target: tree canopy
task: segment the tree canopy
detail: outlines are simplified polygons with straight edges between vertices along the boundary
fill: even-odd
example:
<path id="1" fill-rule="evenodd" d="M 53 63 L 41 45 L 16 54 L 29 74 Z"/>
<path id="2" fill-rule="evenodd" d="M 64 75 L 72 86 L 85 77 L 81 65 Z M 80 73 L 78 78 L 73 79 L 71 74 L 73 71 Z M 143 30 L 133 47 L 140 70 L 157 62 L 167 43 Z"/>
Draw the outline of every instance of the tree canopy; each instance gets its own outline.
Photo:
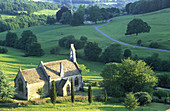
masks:
<path id="1" fill-rule="evenodd" d="M 152 69 L 143 61 L 141 60 L 136 61 L 130 60 L 129 58 L 121 61 L 123 62 L 121 63 L 107 63 L 101 74 L 104 80 L 103 79 L 104 86 L 107 91 L 109 96 L 114 96 L 118 97 L 124 95 L 124 93 L 131 92 L 147 91 L 146 92 L 152 91 L 153 87 L 156 85 L 157 79 L 154 75 L 154 73 Z"/>
<path id="2" fill-rule="evenodd" d="M 2 100 L 3 101 L 7 101 L 7 99 L 13 97 L 15 93 L 14 90 L 15 92 L 15 88 L 14 87 L 10 85 L 9 80 L 8 80 L 6 75 L 4 73 L 1 68 L 1 65 L 0 68 L 0 97 Z"/>
<path id="3" fill-rule="evenodd" d="M 110 44 L 112 45 L 108 46 L 102 54 L 101 56 L 101 60 L 106 63 L 111 62 L 120 62 L 122 58 L 122 50 L 120 44 Z"/>
<path id="4" fill-rule="evenodd" d="M 92 60 L 98 60 L 100 53 L 101 55 L 102 50 L 98 45 L 98 43 L 96 42 L 88 42 L 84 49 L 84 53 L 87 59 Z"/>
<path id="5" fill-rule="evenodd" d="M 134 19 L 128 23 L 127 28 L 125 35 L 129 35 L 134 34 L 138 35 L 140 33 L 150 32 L 151 27 L 145 22 L 141 19 Z"/>

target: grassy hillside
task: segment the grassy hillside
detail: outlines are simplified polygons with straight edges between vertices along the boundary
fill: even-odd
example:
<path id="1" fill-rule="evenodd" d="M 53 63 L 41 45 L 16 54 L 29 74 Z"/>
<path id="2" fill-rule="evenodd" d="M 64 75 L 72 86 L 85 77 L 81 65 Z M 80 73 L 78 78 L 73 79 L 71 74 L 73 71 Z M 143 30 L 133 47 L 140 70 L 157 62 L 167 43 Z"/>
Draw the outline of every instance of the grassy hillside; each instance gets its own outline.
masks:
<path id="1" fill-rule="evenodd" d="M 7 19 L 14 17 L 14 18 L 17 17 L 13 15 L 1 14 L 0 14 L 2 18 L 2 20 Z"/>
<path id="2" fill-rule="evenodd" d="M 41 15 L 45 14 L 43 15 L 56 15 L 56 12 L 59 10 L 52 10 L 44 9 L 46 10 L 42 10 L 32 13 L 34 14 Z"/>
<path id="3" fill-rule="evenodd" d="M 11 80 L 11 82 L 17 73 L 19 66 L 21 66 L 23 70 L 24 69 L 36 67 L 39 63 L 41 61 L 47 62 L 48 61 L 53 61 L 61 59 L 68 59 L 68 56 L 52 55 L 50 54 L 50 50 L 55 47 L 58 46 L 58 41 L 59 39 L 68 35 L 74 35 L 78 40 L 81 36 L 85 36 L 88 37 L 88 41 L 94 41 L 98 42 L 100 47 L 104 49 L 111 44 L 114 43 L 95 30 L 91 25 L 75 26 L 75 27 L 67 25 L 45 25 L 41 26 L 38 26 L 21 29 L 13 31 L 11 32 L 16 32 L 19 37 L 21 37 L 21 33 L 25 30 L 32 30 L 34 34 L 36 34 L 39 42 L 41 43 L 42 47 L 45 51 L 46 54 L 42 57 L 23 57 L 24 53 L 24 51 L 16 49 L 10 48 L 8 48 L 9 52 L 6 54 L 0 54 L 0 65 L 4 65 L 3 67 L 6 73 L 10 76 Z M 105 32 L 110 36 L 117 39 L 128 43 L 135 44 L 138 39 L 142 39 L 142 41 L 144 45 L 149 43 L 148 40 L 153 39 L 153 41 L 158 41 L 159 38 L 163 39 L 158 42 L 163 44 L 162 45 L 169 47 L 168 44 L 167 39 L 169 38 L 168 35 L 170 35 L 169 29 L 168 29 L 170 24 L 164 20 L 169 18 L 164 16 L 170 14 L 166 12 L 170 10 L 170 9 L 166 9 L 164 10 L 152 13 L 141 15 L 137 15 L 136 17 L 139 17 L 143 19 L 151 25 L 152 29 L 150 33 L 143 34 L 139 34 L 137 37 L 133 35 L 131 36 L 124 36 L 124 35 L 126 28 L 127 23 L 134 18 L 134 16 L 126 16 L 114 19 L 109 25 L 102 27 L 101 26 L 101 30 Z M 90 73 L 83 75 L 83 79 L 86 80 L 94 80 L 98 81 L 103 79 L 99 76 L 104 66 L 104 63 L 95 62 L 87 61 L 80 59 L 78 59 L 78 63 L 81 64 L 85 64 L 91 71 Z M 134 57 L 135 53 L 136 54 L 140 57 L 145 57 L 150 56 L 154 53 L 159 53 L 161 59 L 168 60 L 170 59 L 170 54 L 165 52 L 154 51 L 146 49 L 141 49 L 130 47 L 128 47 L 122 46 L 123 50 L 127 48 L 131 49 Z M 0 40 L 4 40 L 7 32 L 2 32 L 4 33 L 0 33 Z M 60 53 L 68 53 L 69 49 L 60 48 Z M 83 54 L 83 50 L 78 50 L 76 51 Z M 162 17 L 163 21 L 161 23 L 161 19 Z M 162 25 L 159 24 L 164 24 Z"/>
<path id="4" fill-rule="evenodd" d="M 152 42 L 158 42 L 158 45 L 159 43 L 161 49 L 166 49 L 170 50 L 170 32 L 169 30 L 170 26 L 169 19 L 170 13 L 170 8 L 168 9 L 166 9 L 155 12 L 144 14 L 137 15 L 133 15 L 125 16 L 113 19 L 111 23 L 110 24 L 100 28 L 101 30 L 110 36 L 116 39 L 127 43 L 136 45 L 137 41 L 140 39 L 142 40 L 142 44 L 143 46 L 147 46 Z M 133 35 L 126 36 L 124 35 L 126 31 L 127 25 L 130 21 L 134 19 L 135 18 L 140 18 L 146 22 L 151 26 L 151 32 L 149 33 L 144 33 L 137 35 L 139 36 Z"/>

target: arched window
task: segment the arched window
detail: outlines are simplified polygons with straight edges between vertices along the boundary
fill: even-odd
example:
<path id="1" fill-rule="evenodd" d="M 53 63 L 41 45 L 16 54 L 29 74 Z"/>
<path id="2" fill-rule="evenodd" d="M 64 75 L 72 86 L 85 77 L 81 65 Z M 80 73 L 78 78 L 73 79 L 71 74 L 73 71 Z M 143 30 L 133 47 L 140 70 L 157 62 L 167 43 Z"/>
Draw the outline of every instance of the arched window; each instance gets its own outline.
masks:
<path id="1" fill-rule="evenodd" d="M 67 94 L 68 96 L 70 93 L 70 85 L 68 84 L 66 88 Z"/>
<path id="2" fill-rule="evenodd" d="M 79 84 L 79 80 L 77 76 L 75 79 L 75 86 L 78 86 Z"/>
<path id="3" fill-rule="evenodd" d="M 18 80 L 18 91 L 24 92 L 23 91 L 23 82 L 20 77 Z"/>

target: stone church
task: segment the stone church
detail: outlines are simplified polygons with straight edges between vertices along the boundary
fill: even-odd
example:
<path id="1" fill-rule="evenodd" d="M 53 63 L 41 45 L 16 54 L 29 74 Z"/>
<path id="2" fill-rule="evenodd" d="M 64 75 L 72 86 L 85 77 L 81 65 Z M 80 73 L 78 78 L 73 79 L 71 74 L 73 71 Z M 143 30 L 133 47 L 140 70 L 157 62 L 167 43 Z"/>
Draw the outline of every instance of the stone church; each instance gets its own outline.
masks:
<path id="1" fill-rule="evenodd" d="M 40 98 L 40 95 L 37 94 L 37 92 L 39 88 L 44 88 L 44 92 L 42 96 L 44 97 L 48 96 L 50 91 L 51 83 L 54 80 L 56 83 L 56 93 L 57 91 L 58 95 L 65 96 L 70 95 L 71 91 L 71 78 L 73 79 L 74 89 L 76 91 L 82 90 L 83 89 L 82 72 L 76 60 L 76 52 L 74 46 L 74 44 L 71 44 L 70 53 L 70 58 L 68 61 L 67 59 L 63 60 L 49 62 L 43 63 L 45 62 L 41 61 L 37 68 L 22 70 L 20 66 L 20 68 L 16 77 L 14 80 L 15 84 L 16 92 L 16 97 L 23 99 L 29 100 L 31 99 Z"/>

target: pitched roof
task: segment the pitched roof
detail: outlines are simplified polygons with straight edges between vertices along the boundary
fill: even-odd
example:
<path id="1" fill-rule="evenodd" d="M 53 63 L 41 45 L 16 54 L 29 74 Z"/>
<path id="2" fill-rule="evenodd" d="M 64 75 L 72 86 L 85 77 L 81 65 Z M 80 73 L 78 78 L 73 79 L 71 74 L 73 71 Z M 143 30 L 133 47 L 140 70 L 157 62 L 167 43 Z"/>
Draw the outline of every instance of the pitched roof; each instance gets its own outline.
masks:
<path id="1" fill-rule="evenodd" d="M 25 80 L 25 82 L 26 80 L 28 84 L 36 83 L 40 82 L 47 81 L 47 80 L 43 71 L 42 72 L 42 68 L 34 68 L 32 69 L 22 70 L 20 71 L 23 76 Z"/>
<path id="2" fill-rule="evenodd" d="M 55 61 L 44 63 L 43 64 L 45 68 L 45 70 L 48 76 L 49 76 L 53 79 L 60 78 L 59 73 L 60 75 L 60 62 L 62 62 L 63 66 L 64 77 L 65 76 L 67 76 L 80 74 L 80 71 L 79 70 L 74 63 L 66 59 L 64 60 Z"/>

